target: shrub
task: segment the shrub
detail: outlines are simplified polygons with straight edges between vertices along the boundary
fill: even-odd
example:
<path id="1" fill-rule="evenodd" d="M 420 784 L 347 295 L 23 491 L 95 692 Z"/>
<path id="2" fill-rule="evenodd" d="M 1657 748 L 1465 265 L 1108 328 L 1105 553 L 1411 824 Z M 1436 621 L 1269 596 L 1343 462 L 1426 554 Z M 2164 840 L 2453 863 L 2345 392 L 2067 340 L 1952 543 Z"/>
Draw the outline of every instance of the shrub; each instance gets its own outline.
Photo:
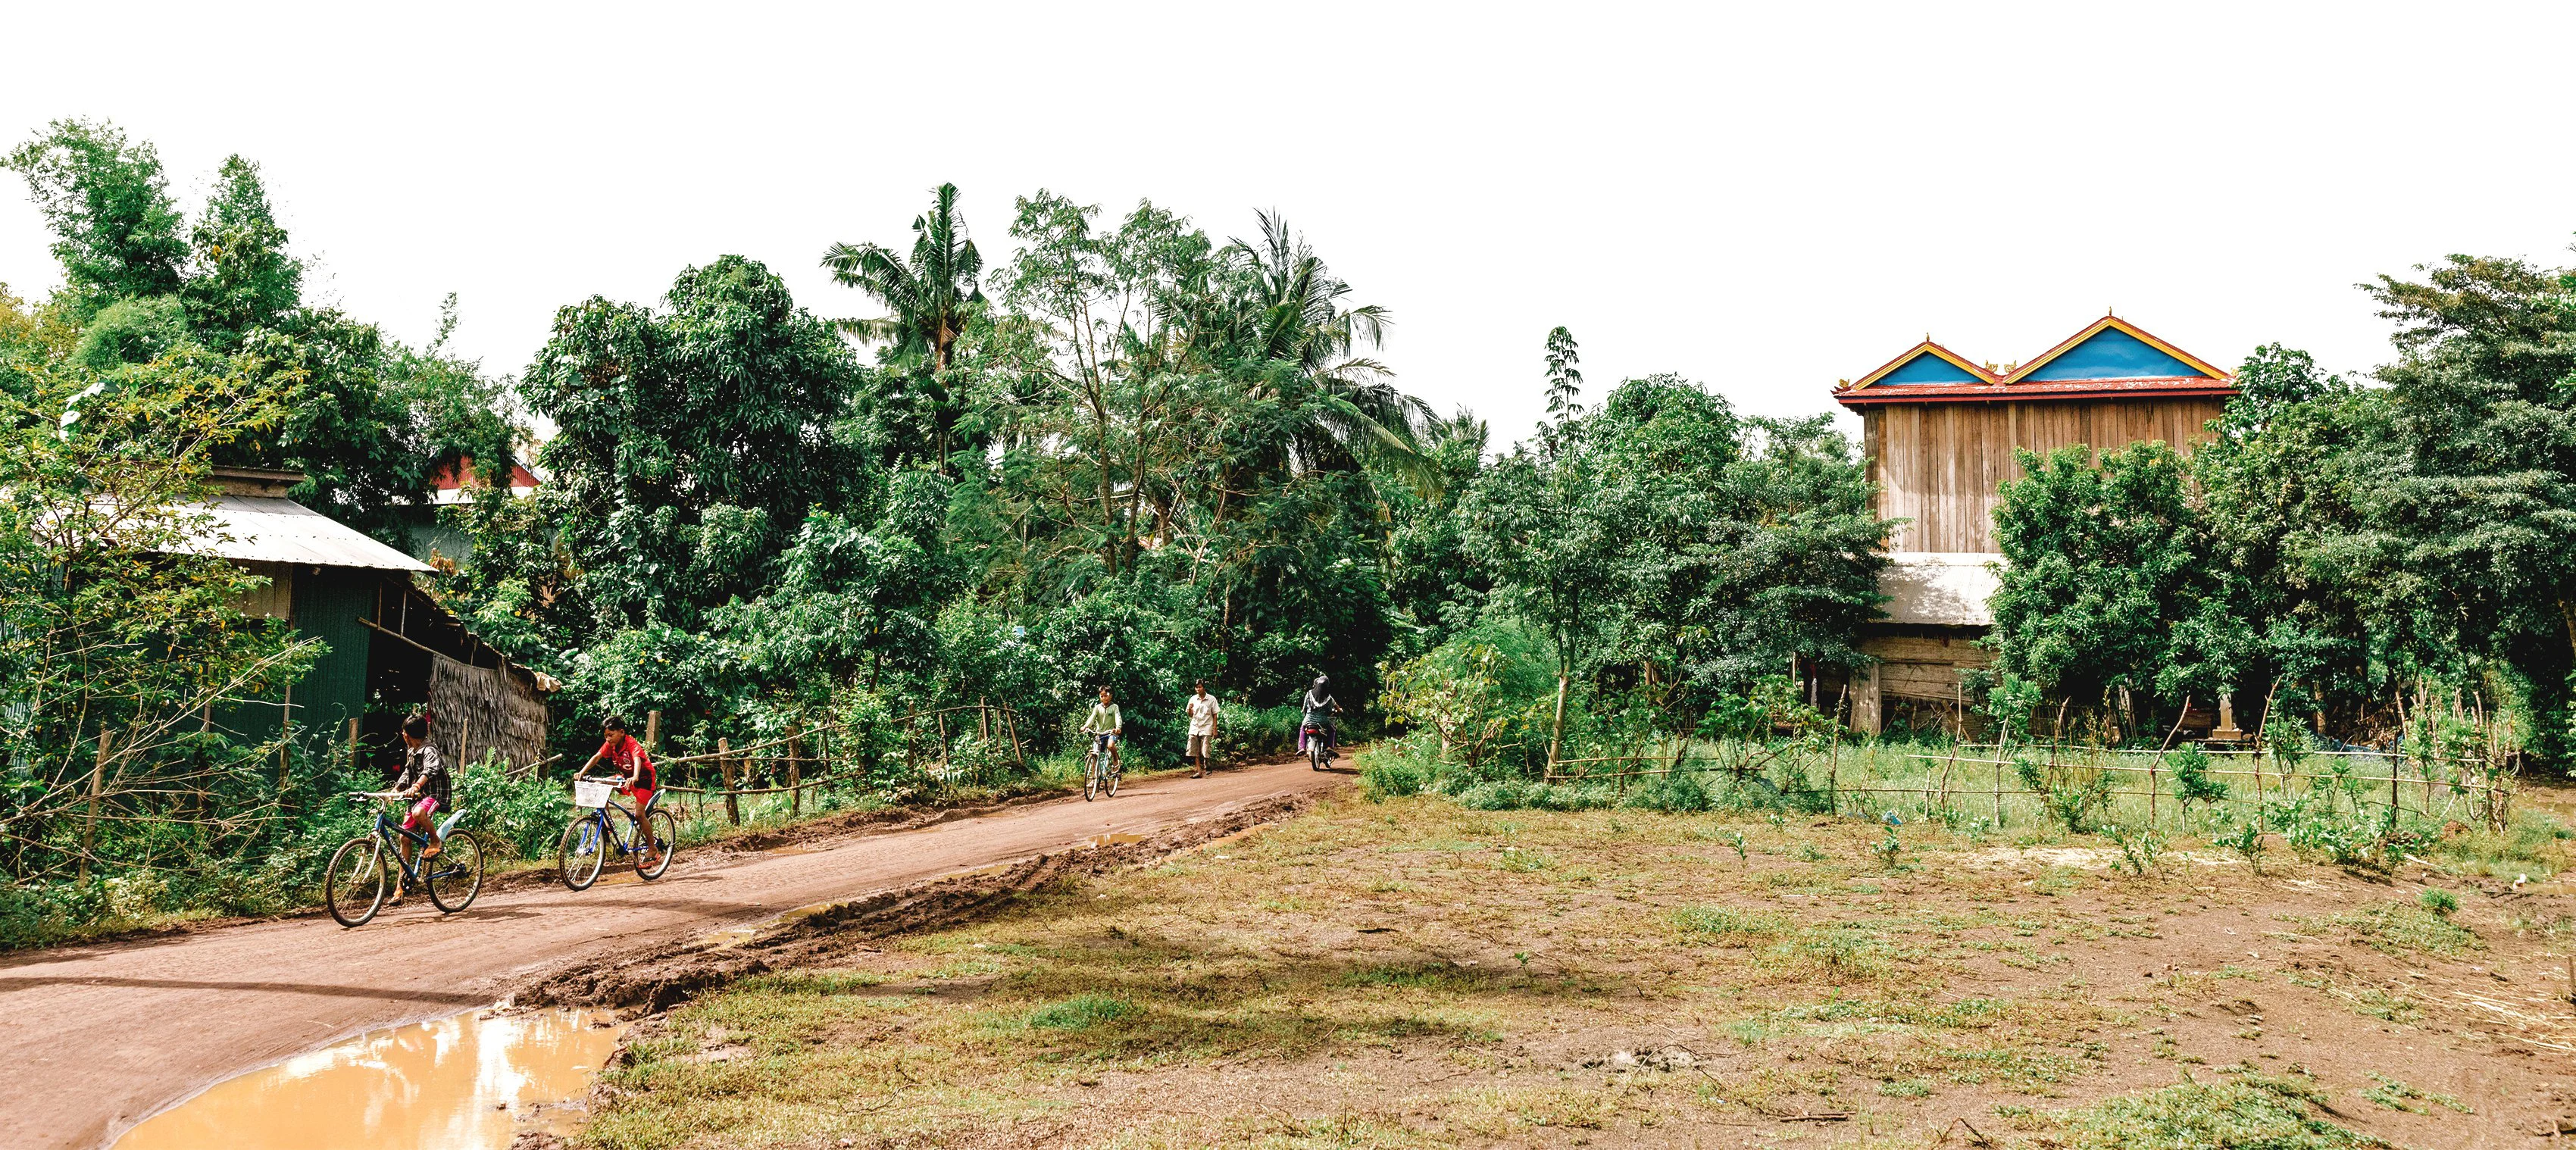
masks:
<path id="1" fill-rule="evenodd" d="M 2447 890 L 2435 889 L 2426 889 L 2419 893 L 2418 902 L 2426 910 L 2437 916 L 2446 918 L 2458 910 L 2460 904 L 2457 897 Z"/>
<path id="2" fill-rule="evenodd" d="M 1429 765 L 1414 758 L 1400 748 L 1372 746 L 1363 750 L 1358 757 L 1362 795 L 1371 801 L 1417 794 L 1427 788 L 1432 780 L 1432 771 Z"/>
<path id="3" fill-rule="evenodd" d="M 509 778 L 497 754 L 488 754 L 483 760 L 456 772 L 453 797 L 457 808 L 473 812 L 459 826 L 476 831 L 485 844 L 521 859 L 540 858 L 553 849 L 569 817 L 564 781 L 535 772 L 517 779 Z"/>
<path id="4" fill-rule="evenodd" d="M 2112 780 L 2108 772 L 2079 766 L 2040 762 L 2024 757 L 2016 761 L 2016 771 L 2023 786 L 2038 796 L 2044 809 L 2071 834 L 2090 833 L 2109 802 Z"/>
<path id="5" fill-rule="evenodd" d="M 2144 877 L 2159 869 L 2161 856 L 2169 841 L 2161 832 L 2149 825 L 2131 826 L 2112 822 L 2102 827 L 2103 833 L 2117 845 L 2121 853 L 2120 866 L 2136 877 Z"/>

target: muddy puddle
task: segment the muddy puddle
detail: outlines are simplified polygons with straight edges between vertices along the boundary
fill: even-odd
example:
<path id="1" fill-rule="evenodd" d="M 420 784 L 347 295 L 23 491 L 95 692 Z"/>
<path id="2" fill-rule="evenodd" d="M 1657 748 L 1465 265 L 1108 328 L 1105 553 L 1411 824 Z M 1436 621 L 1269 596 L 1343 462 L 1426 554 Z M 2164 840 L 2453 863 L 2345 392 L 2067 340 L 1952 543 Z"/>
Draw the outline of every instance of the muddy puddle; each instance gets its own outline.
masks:
<path id="1" fill-rule="evenodd" d="M 1148 836 L 1140 833 L 1104 833 L 1085 840 L 1084 845 L 1095 848 L 1100 848 L 1144 842 Z"/>
<path id="2" fill-rule="evenodd" d="M 369 1034 L 222 1082 L 178 1107 L 138 1125 L 115 1143 L 115 1150 L 301 1150 L 329 1146 L 364 1146 L 374 1150 L 502 1150 L 522 1131 L 569 1133 L 582 1112 L 570 1103 L 586 1093 L 596 1072 L 613 1051 L 622 1026 L 601 1026 L 611 1017 L 604 1012 L 559 1010 L 500 1015 L 484 1011 Z"/>

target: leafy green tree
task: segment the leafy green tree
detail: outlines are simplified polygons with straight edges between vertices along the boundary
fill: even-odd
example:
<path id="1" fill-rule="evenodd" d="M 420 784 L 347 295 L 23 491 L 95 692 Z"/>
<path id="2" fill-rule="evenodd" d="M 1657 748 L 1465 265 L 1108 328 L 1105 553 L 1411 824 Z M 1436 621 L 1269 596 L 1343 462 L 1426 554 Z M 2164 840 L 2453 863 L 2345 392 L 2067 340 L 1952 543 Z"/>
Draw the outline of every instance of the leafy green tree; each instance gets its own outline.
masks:
<path id="1" fill-rule="evenodd" d="M 1561 450 L 1559 440 L 1568 425 L 1580 417 L 1583 409 L 1580 400 L 1582 378 L 1579 368 L 1579 348 L 1569 329 L 1561 325 L 1551 330 L 1546 341 L 1547 386 L 1546 397 L 1548 420 L 1541 430 L 1542 442 L 1551 457 Z"/>
<path id="2" fill-rule="evenodd" d="M 181 233 L 183 218 L 171 199 L 156 149 L 149 142 L 129 142 L 123 131 L 107 121 L 60 120 L 6 156 L 6 166 L 26 178 L 33 200 L 56 238 L 51 250 L 64 269 L 67 290 L 77 314 L 85 320 L 116 300 L 170 295 L 181 289 L 188 246 Z"/>
<path id="3" fill-rule="evenodd" d="M 585 604 L 600 625 L 639 625 L 650 619 L 695 628 L 704 609 L 755 591 L 771 577 L 775 557 L 811 508 L 837 506 L 865 492 L 868 474 L 856 452 L 832 434 L 835 421 L 846 411 L 857 366 L 831 327 L 795 305 L 784 283 L 756 261 L 732 255 L 680 274 L 659 311 L 596 298 L 558 312 L 555 334 L 520 383 L 527 406 L 560 429 L 539 456 L 556 478 L 543 491 L 556 510 Z"/>
<path id="4" fill-rule="evenodd" d="M 226 158 L 218 173 L 216 187 L 190 231 L 191 260 L 183 293 L 196 326 L 219 348 L 229 348 L 254 327 L 274 327 L 301 306 L 302 261 L 287 253 L 288 235 L 275 219 L 257 165 L 237 155 Z"/>
<path id="5" fill-rule="evenodd" d="M 882 318 L 839 321 L 844 331 L 886 344 L 871 401 L 896 460 L 914 456 L 946 469 L 951 452 L 963 446 L 958 425 L 964 413 L 954 369 L 958 344 L 986 303 L 980 283 L 985 263 L 957 210 L 960 191 L 952 182 L 936 188 L 932 208 L 911 222 L 915 238 L 908 258 L 873 242 L 835 242 L 820 261 L 836 283 L 864 291 L 894 314 Z"/>
<path id="6" fill-rule="evenodd" d="M 0 404 L 0 665 L 0 855 L 12 880 L 90 873 L 114 862 L 175 865 L 226 843 L 239 848 L 277 801 L 268 768 L 281 748 L 275 741 L 239 741 L 204 721 L 219 708 L 266 698 L 308 669 L 319 648 L 271 620 L 244 617 L 237 603 L 265 580 L 228 561 L 196 552 L 207 522 L 193 508 L 209 496 L 202 479 L 222 444 L 272 429 L 285 413 L 280 396 L 259 374 L 200 348 L 104 373 L 77 366 L 0 360 L 0 374 L 13 377 Z"/>
<path id="7" fill-rule="evenodd" d="M 1996 621 L 1990 636 L 1997 671 L 2029 680 L 2084 709 L 2117 706 L 2121 692 L 2129 692 L 2123 727 L 2133 735 L 2157 713 L 2160 699 L 2178 703 L 2189 694 L 2207 700 L 2237 684 L 2255 655 L 2255 641 L 2235 608 L 2236 597 L 2223 572 L 2208 563 L 2205 523 L 2189 499 L 2186 461 L 2162 442 L 2150 441 L 2096 457 L 2081 444 L 2042 455 L 2019 452 L 2024 478 L 2005 482 L 1995 516 L 1998 542 L 2006 561 L 1991 603 Z"/>

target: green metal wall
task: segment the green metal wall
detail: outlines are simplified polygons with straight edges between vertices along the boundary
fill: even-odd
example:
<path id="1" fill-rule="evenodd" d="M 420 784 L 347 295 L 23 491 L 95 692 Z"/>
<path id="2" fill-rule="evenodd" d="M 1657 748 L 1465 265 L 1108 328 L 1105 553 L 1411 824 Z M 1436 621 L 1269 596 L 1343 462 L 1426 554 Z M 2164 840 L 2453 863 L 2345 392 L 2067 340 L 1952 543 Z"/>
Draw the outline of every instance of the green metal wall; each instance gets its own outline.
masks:
<path id="1" fill-rule="evenodd" d="M 378 636 L 358 620 L 373 613 L 382 573 L 371 570 L 332 567 L 308 568 L 298 571 L 293 592 L 293 621 L 300 636 L 320 639 L 331 648 L 293 688 L 294 719 L 309 731 L 324 733 L 336 742 L 343 739 L 348 719 L 364 716 L 371 645 Z"/>

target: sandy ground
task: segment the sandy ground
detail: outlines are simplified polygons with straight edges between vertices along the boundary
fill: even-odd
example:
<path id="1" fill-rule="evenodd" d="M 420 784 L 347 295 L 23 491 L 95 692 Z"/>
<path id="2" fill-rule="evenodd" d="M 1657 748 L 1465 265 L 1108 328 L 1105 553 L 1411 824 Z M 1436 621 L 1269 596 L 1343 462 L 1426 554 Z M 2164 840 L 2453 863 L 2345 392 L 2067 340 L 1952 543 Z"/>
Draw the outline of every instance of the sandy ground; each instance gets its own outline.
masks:
<path id="1" fill-rule="evenodd" d="M 843 900 L 1121 835 L 1137 835 L 1286 795 L 1308 794 L 1348 782 L 1347 773 L 1317 774 L 1298 761 L 1222 771 L 1202 780 L 1178 776 L 1129 784 L 1117 798 L 1095 803 L 1060 799 L 914 830 L 865 832 L 758 852 L 682 856 L 663 879 L 648 885 L 617 875 L 581 894 L 550 886 L 487 893 L 467 913 L 443 917 L 418 896 L 360 929 L 344 930 L 322 914 L 160 938 L 49 950 L 0 959 L 0 1055 L 10 1086 L 0 1097 L 0 1144 L 33 1149 L 101 1146 L 138 1121 L 221 1079 L 369 1030 L 489 1004 L 552 972 L 660 949 L 677 940 L 759 922 L 811 904 Z"/>

